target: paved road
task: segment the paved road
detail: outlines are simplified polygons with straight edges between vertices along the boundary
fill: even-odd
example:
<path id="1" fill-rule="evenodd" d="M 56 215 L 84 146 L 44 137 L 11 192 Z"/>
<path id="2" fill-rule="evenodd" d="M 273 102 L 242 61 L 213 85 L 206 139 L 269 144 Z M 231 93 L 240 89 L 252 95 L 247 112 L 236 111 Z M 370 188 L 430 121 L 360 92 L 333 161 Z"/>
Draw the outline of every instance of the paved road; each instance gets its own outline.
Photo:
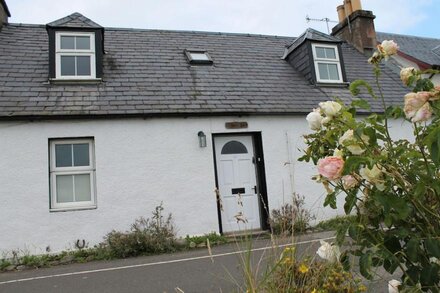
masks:
<path id="1" fill-rule="evenodd" d="M 186 292 L 235 292 L 242 291 L 238 285 L 242 283 L 241 252 L 245 248 L 235 244 L 212 248 L 212 258 L 206 249 L 164 255 L 143 257 L 121 260 L 93 262 L 84 264 L 75 264 L 35 270 L 0 274 L 0 292 L 17 292 L 21 293 L 34 292 L 42 292 L 46 293 L 57 292 L 69 293 L 90 292 L 106 292 L 110 293 L 123 292 Z M 326 232 L 302 236 L 296 239 L 298 252 L 313 255 L 319 246 L 319 239 L 332 237 L 331 233 Z M 269 257 L 274 251 L 269 240 L 254 240 L 252 257 L 256 268 L 260 259 Z M 279 245 L 285 245 L 289 242 L 284 241 Z M 264 264 L 260 264 L 260 269 L 263 270 Z"/>

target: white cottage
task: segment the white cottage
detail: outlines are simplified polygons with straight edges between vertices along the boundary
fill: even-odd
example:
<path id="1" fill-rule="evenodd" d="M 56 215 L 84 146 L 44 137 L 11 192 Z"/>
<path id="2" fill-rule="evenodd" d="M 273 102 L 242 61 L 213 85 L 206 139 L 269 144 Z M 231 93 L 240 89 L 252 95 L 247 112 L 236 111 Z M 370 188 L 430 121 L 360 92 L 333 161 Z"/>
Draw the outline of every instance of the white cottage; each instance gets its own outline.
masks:
<path id="1" fill-rule="evenodd" d="M 268 230 L 268 211 L 288 202 L 294 191 L 305 196 L 307 208 L 320 219 L 333 216 L 337 211 L 321 208 L 326 193 L 309 178 L 316 172 L 311 165 L 297 162 L 303 142 L 302 135 L 309 131 L 304 116 L 320 102 L 337 96 L 348 103 L 352 98 L 348 90 L 349 82 L 358 79 L 373 81 L 373 73 L 367 63 L 367 57 L 342 39 L 309 29 L 298 38 L 242 34 L 134 29 L 103 28 L 78 12 L 46 25 L 13 24 L 6 21 L 10 14 L 3 0 L 0 5 L 0 153 L 0 252 L 22 249 L 35 253 L 72 248 L 77 240 L 85 240 L 89 245 L 98 244 L 110 230 L 126 230 L 137 217 L 146 216 L 160 203 L 173 214 L 179 235 L 209 233 L 232 233 L 245 227 L 237 225 L 236 216 L 246 217 L 248 229 Z M 400 104 L 405 90 L 392 72 L 384 69 L 384 91 L 390 103 Z M 350 15 L 352 28 L 361 20 L 374 29 L 372 12 L 360 10 Z M 374 34 L 367 37 L 353 29 L 351 36 L 361 41 L 367 51 L 375 46 Z M 378 102 L 371 100 L 374 111 L 382 111 Z"/>

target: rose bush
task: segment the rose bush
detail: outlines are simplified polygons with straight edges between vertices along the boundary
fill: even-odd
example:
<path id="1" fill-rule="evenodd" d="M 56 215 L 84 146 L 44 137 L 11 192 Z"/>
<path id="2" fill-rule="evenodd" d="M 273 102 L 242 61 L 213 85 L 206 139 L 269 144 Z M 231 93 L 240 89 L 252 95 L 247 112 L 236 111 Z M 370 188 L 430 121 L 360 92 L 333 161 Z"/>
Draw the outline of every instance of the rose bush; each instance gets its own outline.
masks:
<path id="1" fill-rule="evenodd" d="M 367 278 L 372 278 L 372 268 L 381 266 L 390 273 L 394 273 L 398 267 L 402 272 L 401 289 L 416 288 L 425 291 L 439 292 L 440 280 L 440 263 L 432 259 L 440 259 L 440 89 L 422 74 L 439 74 L 436 70 L 420 71 L 413 68 L 402 69 L 401 78 L 404 84 L 412 88 L 412 92 L 402 98 L 402 106 L 386 105 L 386 99 L 380 89 L 380 63 L 397 52 L 397 44 L 392 41 L 384 41 L 370 59 L 376 78 L 375 89 L 364 81 L 355 81 L 350 86 L 350 90 L 356 98 L 364 88 L 374 99 L 379 99 L 383 106 L 383 112 L 358 117 L 359 110 L 370 111 L 370 107 L 367 101 L 361 98 L 354 99 L 348 106 L 337 100 L 321 103 L 308 120 L 314 132 L 305 136 L 306 145 L 305 154 L 300 160 L 311 161 L 318 166 L 318 175 L 313 177 L 326 188 L 327 194 L 324 204 L 336 208 L 336 196 L 345 196 L 344 210 L 346 214 L 356 214 L 355 221 L 339 230 L 337 235 L 338 243 L 342 245 L 346 232 L 353 239 L 355 246 L 342 254 L 341 259 L 344 263 L 352 255 L 359 257 L 360 271 Z M 413 125 L 414 140 L 408 140 L 390 137 L 388 122 L 391 119 L 402 119 Z"/>

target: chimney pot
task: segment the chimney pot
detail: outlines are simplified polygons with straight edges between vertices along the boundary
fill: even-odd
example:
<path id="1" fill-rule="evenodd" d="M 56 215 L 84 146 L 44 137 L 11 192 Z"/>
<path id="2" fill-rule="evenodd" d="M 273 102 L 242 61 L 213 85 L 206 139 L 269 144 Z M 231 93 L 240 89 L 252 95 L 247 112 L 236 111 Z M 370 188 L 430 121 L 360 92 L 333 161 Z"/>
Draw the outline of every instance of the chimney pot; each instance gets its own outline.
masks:
<path id="1" fill-rule="evenodd" d="M 362 10 L 361 0 L 351 0 L 352 11 L 354 12 L 358 10 Z"/>
<path id="2" fill-rule="evenodd" d="M 346 16 L 347 16 L 351 15 L 353 11 L 352 8 L 351 0 L 346 0 L 344 1 L 344 5 Z"/>
<path id="3" fill-rule="evenodd" d="M 337 5 L 337 9 L 338 15 L 339 23 L 343 21 L 344 20 L 346 16 L 345 14 L 345 10 L 344 5 L 339 5 L 338 7 Z"/>

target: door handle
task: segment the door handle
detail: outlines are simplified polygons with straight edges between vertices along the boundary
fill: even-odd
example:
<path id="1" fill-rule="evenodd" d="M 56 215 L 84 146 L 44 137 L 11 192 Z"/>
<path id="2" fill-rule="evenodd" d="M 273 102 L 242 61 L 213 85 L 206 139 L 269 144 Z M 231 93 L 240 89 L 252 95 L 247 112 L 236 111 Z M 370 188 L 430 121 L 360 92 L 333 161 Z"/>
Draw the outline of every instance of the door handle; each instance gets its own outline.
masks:
<path id="1" fill-rule="evenodd" d="M 252 188 L 254 192 L 256 195 L 257 193 L 257 186 L 256 185 Z"/>

